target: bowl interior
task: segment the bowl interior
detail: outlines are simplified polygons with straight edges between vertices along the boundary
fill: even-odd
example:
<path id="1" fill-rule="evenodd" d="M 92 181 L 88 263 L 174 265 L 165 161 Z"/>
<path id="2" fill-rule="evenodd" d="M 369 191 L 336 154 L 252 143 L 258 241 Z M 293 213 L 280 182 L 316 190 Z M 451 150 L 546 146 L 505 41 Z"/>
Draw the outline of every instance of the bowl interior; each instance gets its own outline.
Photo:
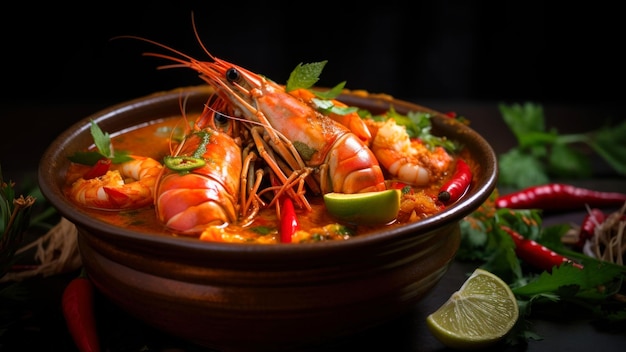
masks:
<path id="1" fill-rule="evenodd" d="M 368 109 L 374 113 L 379 113 L 387 110 L 392 106 L 401 113 L 412 111 L 427 111 L 434 114 L 432 130 L 433 134 L 444 136 L 462 143 L 465 147 L 463 153 L 473 172 L 473 181 L 470 189 L 463 199 L 435 215 L 415 223 L 377 232 L 373 235 L 357 236 L 349 241 L 332 241 L 294 246 L 239 244 L 215 243 L 186 238 L 175 238 L 171 236 L 140 233 L 110 225 L 91 217 L 76 206 L 63 195 L 62 188 L 65 173 L 69 165 L 68 157 L 77 151 L 81 151 L 93 144 L 93 139 L 90 133 L 90 120 L 95 121 L 103 131 L 122 131 L 160 119 L 180 114 L 180 103 L 182 96 L 187 98 L 187 106 L 190 111 L 199 110 L 213 91 L 209 86 L 191 86 L 154 94 L 116 105 L 87 117 L 77 122 L 56 138 L 44 153 L 41 159 L 38 172 L 39 184 L 44 195 L 61 214 L 73 222 L 91 228 L 103 229 L 106 233 L 124 237 L 132 244 L 139 246 L 148 238 L 155 246 L 192 252 L 209 248 L 219 251 L 227 252 L 239 250 L 243 247 L 249 247 L 246 251 L 259 252 L 268 252 L 272 255 L 276 255 L 276 251 L 285 252 L 293 252 L 298 255 L 315 248 L 320 248 L 341 250 L 342 247 L 355 245 L 359 242 L 377 241 L 387 236 L 396 236 L 400 234 L 418 235 L 435 228 L 445 222 L 459 220 L 470 213 L 486 200 L 495 187 L 497 175 L 496 155 L 489 144 L 477 133 L 469 127 L 431 109 L 415 104 L 394 99 L 386 95 L 378 95 L 347 91 L 338 98 L 348 104 Z"/>

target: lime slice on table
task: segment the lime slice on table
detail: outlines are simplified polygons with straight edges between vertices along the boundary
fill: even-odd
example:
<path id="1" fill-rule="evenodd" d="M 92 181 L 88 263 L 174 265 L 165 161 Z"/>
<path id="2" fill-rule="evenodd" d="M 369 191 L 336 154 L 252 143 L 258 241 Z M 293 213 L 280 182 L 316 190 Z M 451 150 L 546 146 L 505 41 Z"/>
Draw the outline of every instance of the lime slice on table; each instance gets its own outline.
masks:
<path id="1" fill-rule="evenodd" d="M 516 298 L 508 285 L 496 275 L 482 269 L 477 268 L 457 292 L 453 293 L 449 299 L 439 308 L 427 317 L 427 326 L 433 335 L 446 346 L 458 349 L 471 349 L 484 348 L 497 342 L 509 332 L 515 324 L 519 315 L 519 310 Z"/>
<path id="2" fill-rule="evenodd" d="M 349 194 L 341 193 L 328 193 L 324 195 L 324 200 L 328 213 L 339 220 L 359 224 L 369 225 L 386 224 L 396 219 L 400 208 L 401 191 L 396 189 L 390 189 L 382 191 Z"/>

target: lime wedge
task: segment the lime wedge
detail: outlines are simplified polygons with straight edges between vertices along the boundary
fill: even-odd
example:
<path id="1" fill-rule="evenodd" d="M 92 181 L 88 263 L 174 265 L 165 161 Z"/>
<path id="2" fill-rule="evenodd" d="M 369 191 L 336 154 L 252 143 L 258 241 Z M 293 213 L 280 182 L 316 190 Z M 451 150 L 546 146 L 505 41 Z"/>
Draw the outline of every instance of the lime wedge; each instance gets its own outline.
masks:
<path id="1" fill-rule="evenodd" d="M 457 292 L 453 293 L 449 299 L 438 309 L 427 317 L 427 326 L 433 335 L 446 346 L 457 349 L 475 349 L 487 347 L 502 339 L 514 326 L 519 316 L 519 310 L 516 298 L 508 285 L 496 275 L 482 269 L 477 268 Z"/>
<path id="2" fill-rule="evenodd" d="M 391 189 L 382 191 L 349 194 L 341 193 L 328 193 L 324 195 L 324 200 L 327 210 L 332 216 L 341 221 L 357 224 L 372 225 L 385 224 L 395 220 L 400 209 L 401 191 L 396 189 Z"/>

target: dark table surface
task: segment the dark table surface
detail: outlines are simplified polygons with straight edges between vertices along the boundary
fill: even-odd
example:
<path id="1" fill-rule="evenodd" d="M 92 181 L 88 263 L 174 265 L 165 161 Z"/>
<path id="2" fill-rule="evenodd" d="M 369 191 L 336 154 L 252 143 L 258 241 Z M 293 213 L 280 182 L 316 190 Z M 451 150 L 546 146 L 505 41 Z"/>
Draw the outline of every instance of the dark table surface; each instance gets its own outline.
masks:
<path id="1" fill-rule="evenodd" d="M 0 163 L 5 180 L 14 180 L 19 184 L 34 182 L 40 156 L 55 137 L 71 124 L 113 103 L 111 101 L 73 104 L 0 104 L 0 114 L 5 127 L 10 119 L 13 123 L 12 134 L 3 127 L 0 139 Z M 78 273 L 70 272 L 43 278 L 32 278 L 20 283 L 21 287 L 29 292 L 28 300 L 17 302 L 1 301 L 0 351 L 27 350 L 71 351 L 76 349 L 67 331 L 61 311 L 60 299 L 63 288 Z M 323 346 L 323 350 L 442 351 L 448 350 L 430 334 L 426 327 L 425 318 L 447 300 L 461 285 L 478 264 L 454 261 L 442 280 L 427 296 L 405 315 L 373 329 Z M 97 294 L 96 299 L 96 314 L 103 351 L 203 351 L 200 347 L 160 332 L 128 315 Z M 626 332 L 610 333 L 596 329 L 588 320 L 562 317 L 544 317 L 532 321 L 534 329 L 543 339 L 539 341 L 530 341 L 528 345 L 514 348 L 498 345 L 492 350 L 529 351 L 623 351 L 626 346 Z M 498 107 L 499 102 L 421 101 L 415 98 L 414 103 L 422 104 L 443 112 L 454 111 L 470 119 L 472 127 L 484 136 L 498 154 L 516 145 L 516 141 L 502 120 Z M 557 128 L 560 133 L 574 133 L 596 129 L 606 118 L 623 119 L 621 111 L 615 106 L 599 104 L 544 104 L 547 126 Z M 626 179 L 613 175 L 606 165 L 600 162 L 593 166 L 598 169 L 593 179 L 575 181 L 579 185 L 596 189 L 626 192 Z M 576 212 L 545 216 L 543 224 L 579 223 L 585 214 L 584 210 Z M 11 284 L 0 285 L 2 291 Z"/>

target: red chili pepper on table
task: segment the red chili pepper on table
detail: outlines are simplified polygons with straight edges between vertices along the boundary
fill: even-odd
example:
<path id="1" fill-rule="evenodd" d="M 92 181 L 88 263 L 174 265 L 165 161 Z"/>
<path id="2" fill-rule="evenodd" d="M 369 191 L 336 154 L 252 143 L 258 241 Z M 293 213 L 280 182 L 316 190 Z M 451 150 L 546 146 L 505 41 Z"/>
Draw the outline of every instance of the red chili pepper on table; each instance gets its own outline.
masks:
<path id="1" fill-rule="evenodd" d="M 83 178 L 87 180 L 105 175 L 108 171 L 110 167 L 111 163 L 111 160 L 107 158 L 103 158 L 98 160 L 94 166 L 83 175 Z"/>
<path id="2" fill-rule="evenodd" d="M 564 263 L 571 262 L 576 267 L 582 269 L 583 266 L 557 253 L 533 240 L 528 239 L 509 227 L 501 225 L 500 228 L 510 235 L 516 245 L 515 252 L 518 257 L 525 262 L 534 267 L 541 270 L 551 271 L 554 266 L 559 266 Z"/>
<path id="3" fill-rule="evenodd" d="M 495 203 L 497 208 L 526 209 L 537 209 L 558 211 L 563 210 L 584 209 L 586 205 L 592 207 L 598 207 L 621 206 L 626 202 L 626 194 L 615 192 L 605 192 L 558 183 L 553 183 L 530 187 L 498 197 Z"/>
<path id="4" fill-rule="evenodd" d="M 65 288 L 62 295 L 62 309 L 66 322 L 67 327 L 79 351 L 84 352 L 99 352 L 100 348 L 99 339 L 97 334 L 94 310 L 94 289 L 92 283 L 83 270 L 79 276 L 73 279 Z"/>
<path id="5" fill-rule="evenodd" d="M 460 158 L 457 158 L 455 173 L 449 181 L 442 185 L 438 194 L 438 200 L 446 204 L 450 204 L 458 200 L 467 190 L 471 184 L 472 176 L 472 172 L 470 168 L 464 160 Z"/>
<path id="6" fill-rule="evenodd" d="M 299 229 L 299 224 L 295 210 L 292 200 L 288 197 L 284 197 L 282 201 L 282 205 L 280 215 L 281 216 L 280 223 L 280 235 L 282 243 L 291 243 L 293 234 Z"/>
<path id="7" fill-rule="evenodd" d="M 584 218 L 581 224 L 578 236 L 578 241 L 574 244 L 578 248 L 582 248 L 587 240 L 593 238 L 595 231 L 596 226 L 603 223 L 607 217 L 605 213 L 601 210 L 597 208 L 589 209 L 589 212 Z"/>

